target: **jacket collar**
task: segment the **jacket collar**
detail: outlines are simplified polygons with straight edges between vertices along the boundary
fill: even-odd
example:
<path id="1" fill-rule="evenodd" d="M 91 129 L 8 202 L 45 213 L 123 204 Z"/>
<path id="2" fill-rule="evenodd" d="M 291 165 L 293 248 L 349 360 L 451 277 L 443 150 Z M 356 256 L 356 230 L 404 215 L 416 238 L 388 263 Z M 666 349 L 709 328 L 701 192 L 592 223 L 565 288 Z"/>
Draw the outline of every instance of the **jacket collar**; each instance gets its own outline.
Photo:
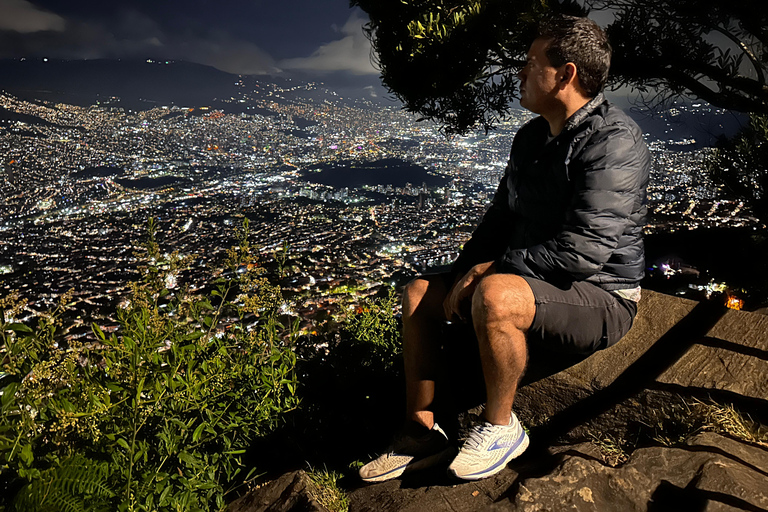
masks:
<path id="1" fill-rule="evenodd" d="M 593 98 L 571 116 L 566 122 L 562 131 L 568 131 L 578 126 L 583 121 L 600 105 L 605 102 L 605 98 L 602 92 Z"/>

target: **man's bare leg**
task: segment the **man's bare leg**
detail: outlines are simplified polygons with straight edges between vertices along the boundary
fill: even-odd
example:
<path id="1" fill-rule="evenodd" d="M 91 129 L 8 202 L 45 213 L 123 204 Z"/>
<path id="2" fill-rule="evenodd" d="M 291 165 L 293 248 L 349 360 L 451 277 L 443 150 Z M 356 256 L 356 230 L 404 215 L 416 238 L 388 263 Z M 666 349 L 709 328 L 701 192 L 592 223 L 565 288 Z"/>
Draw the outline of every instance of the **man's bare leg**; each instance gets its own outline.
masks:
<path id="1" fill-rule="evenodd" d="M 445 318 L 442 305 L 448 290 L 440 275 L 415 279 L 405 287 L 403 298 L 403 333 L 406 388 L 406 420 L 411 420 L 428 428 L 434 426 L 434 416 L 430 408 L 435 396 L 435 375 L 440 343 L 441 325 Z"/>
<path id="2" fill-rule="evenodd" d="M 441 275 L 416 279 L 407 285 L 403 295 L 404 349 L 407 411 L 405 429 L 394 439 L 387 452 L 361 467 L 359 472 L 362 480 L 368 482 L 378 482 L 400 477 L 406 472 L 424 469 L 444 461 L 455 452 L 446 435 L 435 423 L 433 413 L 430 409 L 435 395 L 435 384 L 436 362 L 440 347 L 441 324 L 444 318 L 442 304 L 447 291 Z"/>
<path id="3" fill-rule="evenodd" d="M 518 384 L 525 370 L 527 359 L 526 334 L 533 321 L 536 309 L 534 295 L 526 281 L 517 275 L 509 274 L 494 274 L 483 278 L 472 295 L 472 317 L 474 327 L 478 340 L 487 396 L 485 411 L 485 417 L 488 422 L 498 425 L 508 425 Z"/>

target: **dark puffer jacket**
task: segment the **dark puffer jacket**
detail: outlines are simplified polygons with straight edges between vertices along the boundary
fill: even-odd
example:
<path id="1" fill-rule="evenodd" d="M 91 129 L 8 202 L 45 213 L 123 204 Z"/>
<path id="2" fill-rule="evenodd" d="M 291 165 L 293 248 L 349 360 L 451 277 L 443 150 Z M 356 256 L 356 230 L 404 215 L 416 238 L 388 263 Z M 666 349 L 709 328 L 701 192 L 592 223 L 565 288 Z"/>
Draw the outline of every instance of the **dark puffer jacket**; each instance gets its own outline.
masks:
<path id="1" fill-rule="evenodd" d="M 490 207 L 454 265 L 454 272 L 464 272 L 480 262 L 496 261 L 497 271 L 542 279 L 555 284 L 584 279 L 608 290 L 636 287 L 644 275 L 644 251 L 642 232 L 647 211 L 647 189 L 650 165 L 650 155 L 639 128 L 625 113 L 605 100 L 601 93 L 571 117 L 560 134 L 549 140 L 549 124 L 539 116 L 521 128 L 514 139 L 508 166 Z"/>

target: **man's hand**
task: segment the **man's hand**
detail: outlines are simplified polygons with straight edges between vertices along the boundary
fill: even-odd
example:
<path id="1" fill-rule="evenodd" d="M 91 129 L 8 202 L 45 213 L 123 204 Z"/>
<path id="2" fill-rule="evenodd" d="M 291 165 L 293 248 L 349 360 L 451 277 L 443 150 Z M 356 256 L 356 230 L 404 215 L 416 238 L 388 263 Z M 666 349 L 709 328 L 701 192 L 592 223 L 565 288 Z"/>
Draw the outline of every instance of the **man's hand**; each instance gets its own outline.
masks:
<path id="1" fill-rule="evenodd" d="M 492 261 L 479 264 L 470 269 L 464 276 L 458 277 L 448 294 L 443 304 L 445 315 L 447 320 L 452 320 L 454 316 L 458 317 L 461 321 L 468 321 L 462 311 L 462 305 L 467 298 L 471 298 L 477 285 L 478 285 L 481 279 L 488 275 L 495 273 L 495 263 Z"/>

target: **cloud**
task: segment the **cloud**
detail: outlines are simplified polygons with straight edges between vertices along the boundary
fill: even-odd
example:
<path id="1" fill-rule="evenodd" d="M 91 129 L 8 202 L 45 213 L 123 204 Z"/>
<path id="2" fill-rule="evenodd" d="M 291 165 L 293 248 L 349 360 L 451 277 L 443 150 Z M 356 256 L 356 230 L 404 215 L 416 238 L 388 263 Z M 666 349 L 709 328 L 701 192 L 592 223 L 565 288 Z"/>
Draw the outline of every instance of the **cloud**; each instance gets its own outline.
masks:
<path id="1" fill-rule="evenodd" d="M 266 52 L 254 44 L 249 42 L 231 39 L 223 35 L 219 34 L 210 39 L 201 39 L 190 41 L 172 41 L 164 50 L 169 54 L 174 54 L 175 58 L 197 63 L 208 65 L 229 73 L 254 75 L 279 73 L 280 69 L 275 66 L 274 59 Z"/>
<path id="2" fill-rule="evenodd" d="M 126 54 L 141 57 L 156 57 L 175 60 L 182 60 L 211 66 L 223 71 L 236 74 L 263 74 L 279 72 L 271 56 L 253 43 L 232 38 L 228 33 L 220 30 L 209 30 L 201 31 L 192 29 L 177 33 L 168 33 L 152 19 L 136 11 L 122 13 L 118 26 L 109 32 L 117 34 L 118 40 L 112 42 L 112 53 L 116 54 L 122 51 Z"/>
<path id="3" fill-rule="evenodd" d="M 139 59 L 151 58 L 186 61 L 211 66 L 223 71 L 236 74 L 275 74 L 280 72 L 271 56 L 253 43 L 233 38 L 223 31 L 208 30 L 201 32 L 187 31 L 180 33 L 170 33 L 153 20 L 141 13 L 131 10 L 124 10 L 112 20 L 86 22 L 75 19 L 69 19 L 62 31 L 41 31 L 23 34 L 17 31 L 0 31 L 0 58 L 23 56 L 69 59 L 81 59 L 116 58 Z M 0 7 L 13 2 L 20 2 L 24 0 L 0 0 Z M 0 15 L 6 12 L 0 8 Z"/>
<path id="4" fill-rule="evenodd" d="M 0 30 L 13 31 L 23 33 L 29 33 L 47 31 L 64 31 L 66 27 L 66 23 L 65 19 L 53 13 L 42 10 L 25 0 L 0 0 Z"/>
<path id="5" fill-rule="evenodd" d="M 371 46 L 370 42 L 363 33 L 363 26 L 367 20 L 356 10 L 350 17 L 346 23 L 339 31 L 344 36 L 342 39 L 330 42 L 321 46 L 309 57 L 287 59 L 280 62 L 280 67 L 293 70 L 328 72 L 343 71 L 358 75 L 375 74 L 380 72 L 371 64 Z"/>

